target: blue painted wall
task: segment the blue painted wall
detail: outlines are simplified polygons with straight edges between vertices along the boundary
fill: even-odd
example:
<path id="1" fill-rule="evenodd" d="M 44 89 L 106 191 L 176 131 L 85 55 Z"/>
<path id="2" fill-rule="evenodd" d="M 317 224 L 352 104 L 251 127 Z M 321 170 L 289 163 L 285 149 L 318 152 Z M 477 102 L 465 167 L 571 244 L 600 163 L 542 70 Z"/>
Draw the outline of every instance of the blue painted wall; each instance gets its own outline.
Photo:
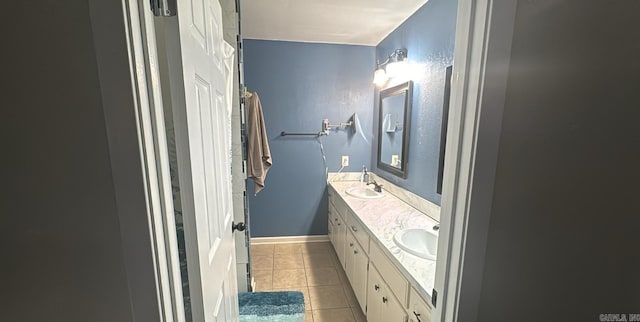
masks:
<path id="1" fill-rule="evenodd" d="M 375 47 L 258 40 L 244 40 L 244 65 L 245 81 L 250 91 L 256 91 L 261 99 L 271 151 L 274 163 L 266 178 L 266 187 L 257 196 L 253 196 L 253 182 L 249 179 L 248 186 L 251 237 L 311 235 L 327 235 L 327 205 L 325 171 L 320 145 L 315 137 L 281 137 L 279 132 L 320 132 L 322 119 L 327 118 L 333 123 L 346 122 L 354 112 L 358 113 L 367 141 L 361 136 L 344 131 L 332 131 L 329 135 L 319 138 L 323 143 L 329 171 L 336 171 L 340 168 L 342 155 L 350 155 L 350 166 L 342 171 L 361 171 L 363 164 L 371 169 L 371 161 L 374 88 L 372 84 L 372 75 L 375 64 Z"/>
<path id="2" fill-rule="evenodd" d="M 442 198 L 436 192 L 442 110 L 446 67 L 452 65 L 457 11 L 457 0 L 431 0 L 382 41 L 376 48 L 377 59 L 383 61 L 395 48 L 406 48 L 408 52 L 408 77 L 404 79 L 393 79 L 384 87 L 393 85 L 410 79 L 414 81 L 408 165 L 408 179 L 402 179 L 375 168 L 374 172 L 397 185 L 439 205 Z M 374 129 L 377 134 L 379 93 L 376 89 L 375 100 Z M 377 142 L 374 143 L 372 153 L 372 164 L 376 165 L 377 155 Z"/>

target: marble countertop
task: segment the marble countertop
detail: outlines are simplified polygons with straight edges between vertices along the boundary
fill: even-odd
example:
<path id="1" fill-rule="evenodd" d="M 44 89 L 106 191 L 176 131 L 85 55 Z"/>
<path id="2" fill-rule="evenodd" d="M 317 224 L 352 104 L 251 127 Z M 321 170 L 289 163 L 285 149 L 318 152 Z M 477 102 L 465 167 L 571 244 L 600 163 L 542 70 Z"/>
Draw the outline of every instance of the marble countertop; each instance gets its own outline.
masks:
<path id="1" fill-rule="evenodd" d="M 384 197 L 376 199 L 360 199 L 346 194 L 345 190 L 352 187 L 362 185 L 360 181 L 334 181 L 329 183 L 351 209 L 356 216 L 367 229 L 372 237 L 371 242 L 377 243 L 382 249 L 420 294 L 430 303 L 432 290 L 434 285 L 435 269 L 435 261 L 428 260 L 420 258 L 402 250 L 393 242 L 393 237 L 396 232 L 405 228 L 422 228 L 431 229 L 437 222 L 425 214 L 406 203 L 388 191 L 385 191 Z"/>

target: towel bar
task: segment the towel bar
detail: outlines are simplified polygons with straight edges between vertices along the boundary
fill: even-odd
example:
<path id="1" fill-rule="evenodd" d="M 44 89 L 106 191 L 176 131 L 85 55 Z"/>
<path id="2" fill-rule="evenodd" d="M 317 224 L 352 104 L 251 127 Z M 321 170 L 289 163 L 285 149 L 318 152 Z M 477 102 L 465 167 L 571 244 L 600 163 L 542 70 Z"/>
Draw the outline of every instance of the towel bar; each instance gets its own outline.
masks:
<path id="1" fill-rule="evenodd" d="M 315 133 L 303 133 L 289 132 L 283 131 L 279 134 L 282 136 L 318 136 L 325 135 L 321 132 Z"/>

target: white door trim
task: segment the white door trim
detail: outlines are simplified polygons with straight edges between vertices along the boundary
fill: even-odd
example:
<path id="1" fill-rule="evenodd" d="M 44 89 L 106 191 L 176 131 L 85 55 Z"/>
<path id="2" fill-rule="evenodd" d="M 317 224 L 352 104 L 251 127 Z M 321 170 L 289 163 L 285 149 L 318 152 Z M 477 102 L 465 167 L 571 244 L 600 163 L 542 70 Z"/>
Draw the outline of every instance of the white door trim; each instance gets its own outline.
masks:
<path id="1" fill-rule="evenodd" d="M 459 0 L 450 111 L 447 134 L 440 236 L 438 251 L 439 257 L 436 265 L 435 288 L 438 292 L 437 304 L 432 313 L 432 321 L 476 321 L 482 283 L 488 229 L 491 211 L 496 164 L 501 131 L 501 125 L 509 66 L 511 45 L 517 2 L 508 0 Z"/>
<path id="2" fill-rule="evenodd" d="M 132 80 L 137 103 L 138 124 L 140 140 L 140 149 L 142 156 L 145 177 L 148 207 L 150 211 L 149 227 L 154 254 L 158 301 L 162 321 L 170 322 L 175 321 L 180 322 L 185 320 L 175 221 L 166 137 L 166 133 L 162 102 L 162 90 L 160 84 L 154 20 L 148 1 L 123 0 L 123 8 L 129 33 L 127 38 L 131 64 Z"/>
<path id="3" fill-rule="evenodd" d="M 132 23 L 129 15 L 128 6 L 125 1 L 111 1 L 89 0 L 89 12 L 102 98 L 112 175 L 119 221 L 123 255 L 128 286 L 131 311 L 134 321 L 167 321 L 163 301 L 159 292 L 158 267 L 153 226 L 154 210 L 150 201 L 143 141 L 140 125 L 140 114 L 141 99 L 138 90 L 140 85 L 134 74 L 134 62 L 132 40 Z"/>

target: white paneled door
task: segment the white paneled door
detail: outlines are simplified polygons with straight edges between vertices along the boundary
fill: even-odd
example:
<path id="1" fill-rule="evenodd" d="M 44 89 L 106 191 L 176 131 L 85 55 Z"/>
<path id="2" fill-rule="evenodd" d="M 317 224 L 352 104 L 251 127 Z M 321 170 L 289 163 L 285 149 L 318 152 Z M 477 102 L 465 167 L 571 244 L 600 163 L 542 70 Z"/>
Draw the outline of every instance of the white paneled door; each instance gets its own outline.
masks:
<path id="1" fill-rule="evenodd" d="M 176 134 L 179 174 L 183 210 L 192 313 L 194 321 L 238 321 L 238 313 L 235 247 L 232 232 L 233 209 L 232 204 L 230 152 L 230 110 L 226 79 L 229 74 L 229 65 L 225 66 L 225 59 L 230 53 L 229 45 L 223 41 L 221 9 L 218 0 L 179 0 L 177 9 L 185 106 L 173 108 Z"/>

